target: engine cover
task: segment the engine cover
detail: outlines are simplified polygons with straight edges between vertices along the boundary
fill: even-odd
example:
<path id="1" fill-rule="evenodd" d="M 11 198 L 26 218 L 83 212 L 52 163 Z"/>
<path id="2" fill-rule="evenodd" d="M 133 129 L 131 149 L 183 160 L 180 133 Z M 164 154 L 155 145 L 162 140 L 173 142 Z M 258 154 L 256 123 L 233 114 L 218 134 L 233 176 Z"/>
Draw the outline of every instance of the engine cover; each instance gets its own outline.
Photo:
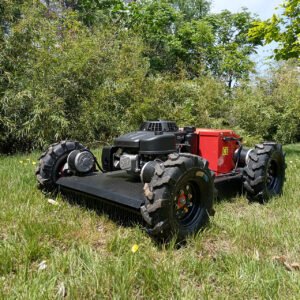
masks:
<path id="1" fill-rule="evenodd" d="M 176 137 L 174 133 L 168 132 L 139 131 L 135 132 L 132 132 L 121 136 L 115 139 L 114 144 L 115 147 L 130 149 L 130 148 L 137 151 L 141 154 L 166 154 L 171 153 L 176 151 Z"/>

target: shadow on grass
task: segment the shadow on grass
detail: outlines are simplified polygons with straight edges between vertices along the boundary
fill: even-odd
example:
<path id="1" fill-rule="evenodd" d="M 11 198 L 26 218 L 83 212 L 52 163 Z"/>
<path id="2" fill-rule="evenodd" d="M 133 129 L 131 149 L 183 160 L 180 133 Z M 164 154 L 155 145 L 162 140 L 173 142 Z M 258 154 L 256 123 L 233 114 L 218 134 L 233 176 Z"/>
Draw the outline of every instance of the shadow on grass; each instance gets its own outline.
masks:
<path id="1" fill-rule="evenodd" d="M 69 193 L 71 194 L 65 194 L 61 197 L 72 205 L 77 205 L 86 209 L 93 210 L 99 215 L 107 215 L 108 217 L 119 225 L 126 227 L 133 227 L 138 225 L 146 229 L 146 223 L 138 210 L 134 211 L 135 210 L 128 209 L 124 206 L 120 206 L 116 205 L 111 202 L 104 199 L 100 199 L 89 195 L 78 195 Z M 242 191 L 240 187 L 230 187 L 226 186 L 218 189 L 217 196 L 214 201 L 217 202 L 234 202 L 236 197 L 242 195 Z"/>
<path id="2" fill-rule="evenodd" d="M 95 211 L 99 215 L 105 214 L 107 217 L 118 225 L 126 228 L 139 226 L 147 235 L 148 233 L 146 223 L 142 217 L 137 211 L 136 213 L 129 210 L 124 207 L 119 207 L 112 204 L 102 202 L 106 200 L 84 195 L 84 196 L 77 197 L 73 195 L 68 195 L 64 194 L 62 197 L 63 199 L 72 205 L 77 205 L 85 209 Z M 177 242 L 175 238 L 167 240 L 162 239 L 155 237 L 150 234 L 149 236 L 158 250 L 169 249 L 173 249 L 177 250 L 186 245 L 186 241 Z"/>
<path id="3" fill-rule="evenodd" d="M 117 206 L 113 204 L 109 203 L 109 201 L 86 195 L 78 195 L 69 193 L 71 194 L 65 194 L 61 197 L 72 205 L 77 205 L 86 209 L 95 211 L 99 215 L 107 215 L 111 220 L 115 222 L 120 226 L 129 227 L 133 227 L 137 225 L 141 226 L 142 228 L 146 227 L 146 224 L 142 217 L 139 213 L 139 211 L 132 211 L 122 206 Z"/>
<path id="4" fill-rule="evenodd" d="M 227 202 L 229 203 L 234 202 L 237 200 L 235 199 L 243 195 L 244 195 L 241 191 L 231 191 L 224 194 L 220 194 L 219 192 L 215 198 L 214 202 L 216 203 Z"/>
<path id="5" fill-rule="evenodd" d="M 147 233 L 147 228 L 146 223 L 142 217 L 139 210 L 133 210 L 126 208 L 126 206 L 117 205 L 113 202 L 86 194 L 85 193 L 63 190 L 63 199 L 70 203 L 72 205 L 76 205 L 95 212 L 99 215 L 105 215 L 119 226 L 126 227 L 139 227 Z M 218 195 L 214 202 L 219 202 L 223 201 L 230 202 L 234 202 L 236 197 L 242 194 L 241 181 L 240 179 L 236 180 L 231 180 L 230 182 L 226 181 L 222 183 L 218 183 L 215 188 L 218 188 Z M 175 239 L 169 240 L 162 240 L 158 238 L 154 238 L 150 236 L 156 245 L 160 249 L 168 248 L 179 249 L 186 245 L 186 241 L 179 241 Z M 208 228 L 209 225 L 203 228 L 203 229 Z"/>
<path id="6" fill-rule="evenodd" d="M 215 198 L 215 202 L 233 202 L 237 196 L 241 196 L 243 193 L 242 183 L 242 179 L 240 178 L 234 178 L 231 180 L 220 182 L 215 184 L 215 189 L 216 187 L 215 193 L 216 197 Z"/>

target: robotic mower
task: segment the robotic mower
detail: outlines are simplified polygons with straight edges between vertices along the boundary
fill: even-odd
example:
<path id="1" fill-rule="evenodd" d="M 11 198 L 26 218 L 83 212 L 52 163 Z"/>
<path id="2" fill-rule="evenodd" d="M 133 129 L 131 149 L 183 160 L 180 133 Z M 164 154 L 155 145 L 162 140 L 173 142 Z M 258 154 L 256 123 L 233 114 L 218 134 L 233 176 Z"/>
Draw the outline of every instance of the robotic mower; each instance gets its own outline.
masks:
<path id="1" fill-rule="evenodd" d="M 168 239 L 176 233 L 179 239 L 183 239 L 196 232 L 206 224 L 213 213 L 213 202 L 216 192 L 220 196 L 228 191 L 232 193 L 245 192 L 249 200 L 264 203 L 272 197 L 281 194 L 285 177 L 285 156 L 280 144 L 273 142 L 266 142 L 256 145 L 252 148 L 243 147 L 241 137 L 231 130 L 205 129 L 190 127 L 178 128 L 175 122 L 167 121 L 147 121 L 142 124 L 139 130 L 121 136 L 115 139 L 113 145 L 102 149 L 101 167 L 91 151 L 78 142 L 69 140 L 53 144 L 41 155 L 36 174 L 40 189 L 48 193 L 60 192 L 64 195 L 79 198 L 92 198 L 103 205 L 117 207 L 123 211 L 129 211 L 141 216 L 147 224 L 149 234 L 160 239 Z"/>

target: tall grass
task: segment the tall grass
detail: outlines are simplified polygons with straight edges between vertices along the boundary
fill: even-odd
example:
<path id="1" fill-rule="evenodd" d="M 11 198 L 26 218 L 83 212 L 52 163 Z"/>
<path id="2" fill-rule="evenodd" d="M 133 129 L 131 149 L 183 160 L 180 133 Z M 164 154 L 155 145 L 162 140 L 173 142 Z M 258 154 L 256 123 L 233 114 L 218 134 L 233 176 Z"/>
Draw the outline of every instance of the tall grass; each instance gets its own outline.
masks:
<path id="1" fill-rule="evenodd" d="M 0 156 L 0 298 L 5 299 L 92 299 L 231 299 L 300 299 L 300 273 L 296 263 L 300 263 L 300 171 L 300 144 L 284 147 L 287 154 L 287 177 L 283 196 L 273 200 L 264 206 L 256 204 L 249 205 L 244 196 L 220 202 L 215 205 L 216 213 L 207 229 L 188 240 L 186 245 L 177 250 L 176 245 L 160 246 L 152 241 L 139 225 L 128 227 L 118 225 L 105 215 L 99 215 L 94 211 L 70 204 L 59 197 L 57 201 L 59 205 L 53 205 L 35 188 L 34 163 L 38 154 L 20 155 L 12 157 Z M 140 247 L 135 253 L 130 250 L 135 243 Z"/>

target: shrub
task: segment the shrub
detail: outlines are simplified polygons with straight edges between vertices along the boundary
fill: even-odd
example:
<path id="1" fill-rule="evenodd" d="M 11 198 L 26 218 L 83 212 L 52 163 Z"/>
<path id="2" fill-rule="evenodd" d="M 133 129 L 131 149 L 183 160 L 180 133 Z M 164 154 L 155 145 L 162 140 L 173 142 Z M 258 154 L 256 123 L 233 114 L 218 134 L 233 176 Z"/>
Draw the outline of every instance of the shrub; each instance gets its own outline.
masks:
<path id="1" fill-rule="evenodd" d="M 238 89 L 236 95 L 236 100 L 231 114 L 234 125 L 241 127 L 249 135 L 259 136 L 265 140 L 277 140 L 283 143 L 291 143 L 299 140 L 300 136 L 300 72 L 293 60 L 277 69 L 271 70 L 270 78 L 259 78 L 254 85 L 243 86 Z"/>

